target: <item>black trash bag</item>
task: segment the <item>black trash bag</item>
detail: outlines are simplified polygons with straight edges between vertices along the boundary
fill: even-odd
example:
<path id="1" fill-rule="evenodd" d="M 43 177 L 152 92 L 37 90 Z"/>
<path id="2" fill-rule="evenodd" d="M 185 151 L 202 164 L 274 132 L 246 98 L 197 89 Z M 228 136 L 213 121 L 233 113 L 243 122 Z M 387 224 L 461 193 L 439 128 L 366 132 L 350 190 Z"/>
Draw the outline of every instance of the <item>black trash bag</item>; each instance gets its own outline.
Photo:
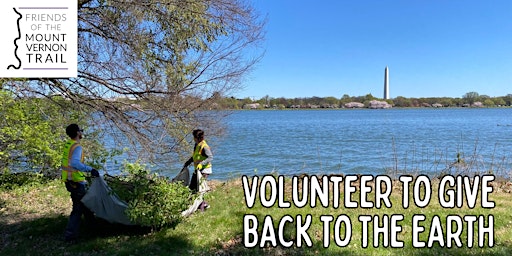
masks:
<path id="1" fill-rule="evenodd" d="M 177 182 L 181 181 L 184 186 L 189 186 L 190 182 L 190 175 L 188 167 L 183 167 L 181 171 L 179 172 L 177 176 L 172 179 L 172 182 Z"/>

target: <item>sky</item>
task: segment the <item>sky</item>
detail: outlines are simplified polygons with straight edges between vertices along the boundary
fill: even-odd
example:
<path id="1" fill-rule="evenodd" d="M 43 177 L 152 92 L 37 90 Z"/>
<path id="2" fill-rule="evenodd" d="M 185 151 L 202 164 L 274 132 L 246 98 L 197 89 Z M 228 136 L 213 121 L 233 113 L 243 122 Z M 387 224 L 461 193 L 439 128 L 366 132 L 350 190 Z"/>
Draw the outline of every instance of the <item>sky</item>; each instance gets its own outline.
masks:
<path id="1" fill-rule="evenodd" d="M 236 97 L 259 99 L 267 95 L 274 98 L 321 97 L 363 96 L 370 93 L 377 98 L 383 98 L 385 66 L 389 68 L 390 97 L 461 97 L 469 91 L 493 97 L 512 94 L 512 1 L 507 0 L 299 0 L 250 0 L 258 13 L 267 18 L 265 41 L 263 45 L 266 54 L 247 77 L 243 88 Z"/>

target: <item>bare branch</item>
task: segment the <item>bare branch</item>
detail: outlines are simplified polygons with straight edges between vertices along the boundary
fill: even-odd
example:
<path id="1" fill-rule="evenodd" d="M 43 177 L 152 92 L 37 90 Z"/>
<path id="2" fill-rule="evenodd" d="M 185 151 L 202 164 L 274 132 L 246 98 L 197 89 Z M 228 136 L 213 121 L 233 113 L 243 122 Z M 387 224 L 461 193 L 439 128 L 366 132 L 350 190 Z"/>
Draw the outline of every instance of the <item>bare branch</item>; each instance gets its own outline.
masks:
<path id="1" fill-rule="evenodd" d="M 93 126 L 97 129 L 103 130 L 120 143 L 119 147 L 129 147 L 139 156 L 150 159 L 163 154 L 173 154 L 169 158 L 176 159 L 184 152 L 189 153 L 189 134 L 194 128 L 203 127 L 211 137 L 214 131 L 221 131 L 220 118 L 225 113 L 208 111 L 215 108 L 216 101 L 219 97 L 228 95 L 242 87 L 242 79 L 260 59 L 263 53 L 260 44 L 263 39 L 263 29 L 265 21 L 260 19 L 251 6 L 244 1 L 234 0 L 196 0 L 192 1 L 176 0 L 112 0 L 108 1 L 78 0 L 78 77 L 66 79 L 42 79 L 5 82 L 2 86 L 18 95 L 35 94 L 42 96 L 60 95 L 71 101 L 76 108 L 93 113 L 95 120 Z"/>

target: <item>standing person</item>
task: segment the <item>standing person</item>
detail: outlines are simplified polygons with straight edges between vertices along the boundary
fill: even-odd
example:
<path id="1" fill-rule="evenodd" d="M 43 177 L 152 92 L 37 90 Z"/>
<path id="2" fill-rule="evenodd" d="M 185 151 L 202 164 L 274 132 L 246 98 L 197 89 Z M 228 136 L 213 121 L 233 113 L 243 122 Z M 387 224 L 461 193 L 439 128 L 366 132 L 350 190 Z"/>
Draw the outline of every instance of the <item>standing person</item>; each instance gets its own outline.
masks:
<path id="1" fill-rule="evenodd" d="M 197 129 L 193 131 L 193 135 L 195 143 L 192 157 L 184 164 L 184 167 L 188 167 L 192 163 L 194 163 L 194 168 L 195 170 L 192 176 L 191 182 L 189 187 L 193 190 L 202 193 L 209 189 L 206 182 L 206 178 L 212 173 L 212 167 L 211 162 L 213 159 L 213 155 L 209 146 L 204 139 L 204 131 Z M 203 201 L 199 207 L 202 210 L 209 207 L 206 201 Z M 205 178 L 203 180 L 201 176 Z"/>
<path id="2" fill-rule="evenodd" d="M 73 205 L 69 220 L 64 235 L 66 241 L 73 241 L 77 239 L 82 215 L 84 215 L 88 222 L 94 222 L 94 215 L 81 201 L 82 197 L 86 194 L 86 187 L 87 183 L 84 172 L 90 172 L 92 177 L 98 177 L 99 175 L 97 170 L 83 163 L 84 157 L 82 146 L 79 144 L 83 136 L 83 130 L 76 124 L 71 124 L 66 127 L 66 133 L 70 138 L 65 144 L 62 157 L 62 179 L 65 183 L 66 188 L 70 193 Z"/>

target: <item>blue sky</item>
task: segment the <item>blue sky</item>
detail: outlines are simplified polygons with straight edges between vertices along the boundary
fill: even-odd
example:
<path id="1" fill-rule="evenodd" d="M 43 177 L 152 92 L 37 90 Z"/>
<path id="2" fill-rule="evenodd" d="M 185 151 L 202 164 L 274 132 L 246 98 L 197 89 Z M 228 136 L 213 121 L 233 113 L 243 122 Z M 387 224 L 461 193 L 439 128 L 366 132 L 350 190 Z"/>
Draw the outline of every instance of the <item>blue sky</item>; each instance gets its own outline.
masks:
<path id="1" fill-rule="evenodd" d="M 264 96 L 293 98 L 317 96 L 322 97 L 333 96 L 339 98 L 345 94 L 352 96 L 362 96 L 369 93 L 378 98 L 383 98 L 384 69 L 388 65 L 390 74 L 390 97 L 462 97 L 465 93 L 474 91 L 491 97 L 512 94 L 512 1 L 508 0 L 352 0 L 251 0 L 259 13 L 267 16 L 266 39 L 264 43 L 265 55 L 245 81 L 245 88 L 235 96 L 259 99 Z"/>

